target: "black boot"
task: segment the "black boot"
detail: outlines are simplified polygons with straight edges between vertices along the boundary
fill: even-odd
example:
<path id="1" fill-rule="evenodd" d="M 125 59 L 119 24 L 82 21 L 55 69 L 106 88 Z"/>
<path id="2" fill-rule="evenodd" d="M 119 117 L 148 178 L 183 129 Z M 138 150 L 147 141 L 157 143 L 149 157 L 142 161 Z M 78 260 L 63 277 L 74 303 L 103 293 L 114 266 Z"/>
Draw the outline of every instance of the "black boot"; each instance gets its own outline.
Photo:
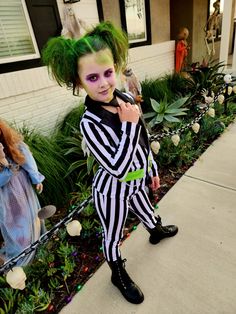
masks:
<path id="1" fill-rule="evenodd" d="M 161 216 L 157 216 L 157 222 L 155 228 L 151 229 L 147 229 L 150 234 L 149 242 L 152 244 L 156 244 L 160 242 L 160 240 L 165 239 L 163 238 L 171 237 L 176 235 L 178 231 L 178 227 L 174 225 L 172 225 L 162 226 L 161 220 Z"/>
<path id="2" fill-rule="evenodd" d="M 126 259 L 122 260 L 120 257 L 117 261 L 108 262 L 109 265 L 112 271 L 111 281 L 120 291 L 127 301 L 136 304 L 142 303 L 144 299 L 144 296 L 142 292 L 139 287 L 135 284 L 129 276 L 125 269 L 125 263 Z"/>

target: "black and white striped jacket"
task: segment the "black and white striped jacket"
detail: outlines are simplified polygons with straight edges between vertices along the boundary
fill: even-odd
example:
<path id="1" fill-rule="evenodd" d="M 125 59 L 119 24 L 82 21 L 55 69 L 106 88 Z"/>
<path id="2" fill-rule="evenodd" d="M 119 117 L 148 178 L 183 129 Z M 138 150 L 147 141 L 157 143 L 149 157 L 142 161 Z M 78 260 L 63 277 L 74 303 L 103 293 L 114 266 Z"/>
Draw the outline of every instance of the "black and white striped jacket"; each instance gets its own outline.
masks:
<path id="1" fill-rule="evenodd" d="M 94 178 L 93 185 L 99 192 L 115 196 L 119 193 L 120 197 L 123 194 L 127 196 L 132 194 L 135 189 L 144 188 L 147 177 L 158 176 L 156 161 L 155 163 L 149 146 L 147 133 L 141 119 L 138 124 L 129 122 L 120 122 L 118 114 L 114 114 L 101 107 L 102 103 L 93 100 L 87 95 L 85 103 L 87 109 L 84 114 L 81 121 L 80 127 L 86 143 L 90 151 L 100 165 L 99 169 Z M 127 177 L 128 173 L 139 169 L 144 169 L 145 176 L 141 179 L 138 179 L 126 182 L 120 182 Z M 151 169 L 147 170 L 150 158 L 152 162 Z M 122 96 L 123 100 L 130 101 Z M 114 96 L 117 95 L 115 90 Z M 120 98 L 120 91 L 118 95 Z"/>

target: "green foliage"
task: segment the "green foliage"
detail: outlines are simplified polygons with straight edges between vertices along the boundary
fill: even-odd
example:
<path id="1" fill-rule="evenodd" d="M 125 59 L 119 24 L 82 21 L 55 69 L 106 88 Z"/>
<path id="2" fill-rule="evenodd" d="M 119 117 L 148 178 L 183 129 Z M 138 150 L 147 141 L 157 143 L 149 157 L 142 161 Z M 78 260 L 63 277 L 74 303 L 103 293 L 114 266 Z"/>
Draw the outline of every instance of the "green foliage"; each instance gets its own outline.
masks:
<path id="1" fill-rule="evenodd" d="M 69 165 L 68 161 L 64 157 L 60 148 L 56 142 L 52 137 L 42 135 L 33 130 L 34 131 L 30 131 L 25 125 L 25 128 L 18 130 L 24 135 L 25 141 L 28 145 L 36 161 L 39 170 L 45 177 L 44 185 L 44 189 L 43 193 L 39 195 L 41 206 L 51 204 L 61 207 L 65 204 L 68 199 L 69 192 L 73 189 L 73 182 L 69 179 L 65 180 L 65 176 Z"/>
<path id="2" fill-rule="evenodd" d="M 168 103 L 166 94 L 165 94 L 164 99 L 159 102 L 153 99 L 151 99 L 151 103 L 153 111 L 148 113 L 144 114 L 144 118 L 149 119 L 147 118 L 152 118 L 152 120 L 147 124 L 152 128 L 157 124 L 163 123 L 165 125 L 166 122 L 180 122 L 180 119 L 176 117 L 186 115 L 187 108 L 182 108 L 182 107 L 186 102 L 188 98 L 189 97 L 186 97 L 180 98 L 172 103 Z"/>
<path id="3" fill-rule="evenodd" d="M 45 311 L 48 307 L 51 301 L 51 297 L 50 294 L 45 291 L 41 288 L 40 287 L 40 281 L 36 281 L 38 282 L 33 282 L 31 286 L 31 293 L 29 297 L 29 304 L 33 304 L 34 306 L 34 310 L 37 312 Z"/>
<path id="4" fill-rule="evenodd" d="M 174 146 L 170 138 L 168 137 L 164 138 L 161 142 L 161 147 L 159 152 L 157 156 L 157 162 L 160 168 L 165 167 L 177 168 L 184 166 L 190 166 L 213 141 L 223 132 L 225 128 L 225 124 L 222 122 L 225 119 L 222 115 L 219 119 L 218 117 L 212 118 L 206 115 L 200 122 L 200 128 L 199 133 L 195 134 L 191 129 L 181 134 L 180 138 L 181 138 L 180 142 L 178 146 Z M 181 125 L 178 126 L 181 127 Z"/>
<path id="5" fill-rule="evenodd" d="M 14 290 L 10 288 L 3 287 L 2 289 L 2 286 L 0 290 L 1 312 L 5 314 L 15 314 L 15 312 L 14 310 L 19 299 L 18 292 L 18 290 Z"/>
<path id="6" fill-rule="evenodd" d="M 82 137 L 79 133 L 78 137 L 73 136 L 75 137 L 70 136 L 65 139 L 67 144 L 68 149 L 65 149 L 65 156 L 69 156 L 71 161 L 71 163 L 67 171 L 66 176 L 67 176 L 76 171 L 80 173 L 80 178 L 84 178 L 85 177 L 87 173 L 86 169 L 87 161 L 86 163 L 86 158 L 81 147 Z"/>
<path id="7" fill-rule="evenodd" d="M 142 88 L 142 94 L 145 101 L 150 98 L 152 98 L 158 100 L 162 99 L 166 96 L 168 97 L 167 99 L 168 101 L 174 99 L 175 96 L 169 88 L 167 80 L 163 78 L 159 78 L 155 79 L 148 79 L 144 80 L 141 84 Z"/>
<path id="8" fill-rule="evenodd" d="M 30 314 L 35 313 L 35 306 L 33 302 L 33 300 L 25 300 L 21 303 L 20 303 L 15 313 L 16 314 Z"/>
<path id="9" fill-rule="evenodd" d="M 186 81 L 187 83 L 187 87 L 191 92 L 192 95 L 199 95 L 200 92 L 204 89 L 215 92 L 217 91 L 219 86 L 222 86 L 224 82 L 223 78 L 225 74 L 219 71 L 225 66 L 222 62 L 220 62 L 212 65 L 210 65 L 206 67 L 199 68 L 195 71 L 190 73 L 190 79 Z"/>
<path id="10" fill-rule="evenodd" d="M 85 183 L 92 180 L 92 176 L 96 171 L 98 167 L 93 156 L 86 156 L 83 151 L 82 146 L 82 137 L 79 126 L 83 114 L 85 109 L 84 105 L 80 104 L 78 107 L 74 108 L 69 112 L 67 114 L 62 121 L 57 124 L 55 135 L 55 139 L 59 146 L 60 146 L 63 153 L 69 163 L 69 165 L 65 176 L 68 178 L 73 179 L 73 181 L 78 182 L 79 181 Z"/>
<path id="11" fill-rule="evenodd" d="M 189 95 L 189 91 L 186 86 L 187 80 L 184 76 L 179 73 L 174 73 L 172 74 L 168 74 L 163 77 L 163 79 L 167 81 L 167 85 L 169 89 L 173 94 L 175 99 L 176 96 L 181 97 L 183 97 Z"/>
<path id="12" fill-rule="evenodd" d="M 97 218 L 97 214 L 93 204 L 91 203 L 86 207 L 85 207 L 83 211 L 80 213 L 78 218 L 82 226 L 81 236 L 86 238 L 90 236 L 95 233 L 98 228 L 100 228 L 100 223 Z M 78 204 L 89 198 L 91 195 L 91 186 L 89 186 L 79 183 L 77 183 L 78 190 L 77 191 L 72 193 L 71 202 L 73 204 Z"/>
<path id="13" fill-rule="evenodd" d="M 192 147 L 194 139 L 193 133 L 190 130 L 186 133 L 181 135 L 181 140 L 178 146 L 174 146 L 170 138 L 164 138 L 161 143 L 161 147 L 159 152 L 158 154 L 157 161 L 160 168 L 165 167 L 177 168 L 186 165 L 191 165 L 193 162 L 199 156 L 201 149 L 199 146 L 198 148 L 193 150 Z"/>
<path id="14" fill-rule="evenodd" d="M 95 212 L 95 210 L 94 206 L 90 203 L 81 213 L 81 216 L 84 217 L 88 217 L 92 216 Z"/>
<path id="15" fill-rule="evenodd" d="M 65 137 L 74 135 L 74 130 L 79 130 L 79 126 L 83 113 L 84 115 L 85 108 L 83 104 L 81 102 L 79 105 L 69 111 L 62 120 L 58 122 L 55 131 L 57 137 L 59 132 L 61 134 Z"/>
<path id="16" fill-rule="evenodd" d="M 217 117 L 213 119 L 207 116 L 206 116 L 202 119 L 201 124 L 201 131 L 200 135 L 196 141 L 202 145 L 207 145 L 211 143 L 223 132 L 225 128 L 225 124 L 221 121 L 221 119 Z"/>
<path id="17" fill-rule="evenodd" d="M 186 79 L 179 74 L 175 73 L 173 74 L 168 74 L 161 78 L 151 79 L 147 79 L 141 82 L 142 90 L 142 95 L 144 100 L 144 104 L 142 105 L 142 109 L 144 113 L 148 112 L 152 109 L 150 99 L 154 99 L 158 102 L 162 100 L 166 97 L 168 102 L 172 102 L 176 99 L 188 95 L 189 92 L 186 88 Z"/>
<path id="18" fill-rule="evenodd" d="M 80 182 L 79 182 L 76 184 L 77 188 L 75 192 L 71 193 L 71 204 L 75 204 L 76 205 L 82 202 L 87 199 L 91 196 L 91 186 L 89 185 L 83 184 Z M 81 214 L 83 214 L 86 210 L 85 208 Z"/>
<path id="19" fill-rule="evenodd" d="M 91 180 L 98 167 L 94 157 L 90 155 L 86 157 L 81 147 L 82 145 L 82 136 L 81 134 L 77 132 L 75 136 L 68 137 L 65 139 L 67 144 L 67 148 L 65 148 L 64 153 L 70 161 L 70 165 L 67 171 L 66 176 L 72 176 L 76 177 L 76 181 L 80 181 L 87 182 L 89 177 Z"/>
<path id="20" fill-rule="evenodd" d="M 63 243 L 60 243 L 58 250 L 57 248 L 57 253 L 61 260 L 62 260 L 62 264 L 60 268 L 62 271 L 63 277 L 65 281 L 69 275 L 74 271 L 75 266 L 76 266 L 72 256 L 73 251 L 75 251 L 75 250 L 74 246 L 68 244 L 67 242 L 65 243 L 61 242 Z"/>

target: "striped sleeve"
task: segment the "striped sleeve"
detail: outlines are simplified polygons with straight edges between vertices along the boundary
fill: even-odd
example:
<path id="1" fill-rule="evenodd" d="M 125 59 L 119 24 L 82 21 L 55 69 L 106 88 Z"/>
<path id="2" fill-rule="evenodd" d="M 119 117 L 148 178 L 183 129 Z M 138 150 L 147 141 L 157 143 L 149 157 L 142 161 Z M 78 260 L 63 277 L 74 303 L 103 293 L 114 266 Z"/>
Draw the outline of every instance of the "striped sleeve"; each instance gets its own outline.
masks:
<path id="1" fill-rule="evenodd" d="M 118 179 L 123 179 L 126 175 L 130 168 L 136 152 L 139 140 L 141 130 L 141 126 L 135 123 L 127 122 L 122 122 L 121 131 L 121 137 L 119 143 L 114 150 L 108 143 L 108 139 L 100 126 L 92 122 L 87 119 L 82 119 L 80 126 L 81 127 L 81 131 L 85 139 L 87 146 L 98 162 L 105 170 Z"/>
<path id="2" fill-rule="evenodd" d="M 158 169 L 156 161 L 155 161 L 152 153 L 150 149 L 150 154 L 152 163 L 151 170 L 149 173 L 150 177 L 153 177 L 158 176 Z"/>

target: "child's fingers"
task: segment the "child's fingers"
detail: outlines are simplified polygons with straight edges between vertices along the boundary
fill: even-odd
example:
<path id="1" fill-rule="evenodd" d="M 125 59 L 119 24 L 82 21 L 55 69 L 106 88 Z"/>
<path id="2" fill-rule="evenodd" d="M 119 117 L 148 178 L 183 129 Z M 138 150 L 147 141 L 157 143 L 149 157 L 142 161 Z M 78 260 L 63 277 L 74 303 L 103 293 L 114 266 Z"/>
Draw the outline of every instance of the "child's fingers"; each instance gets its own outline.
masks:
<path id="1" fill-rule="evenodd" d="M 36 185 L 36 190 L 37 190 L 39 194 L 41 194 L 43 190 L 43 185 L 44 184 L 40 183 Z"/>
<path id="2" fill-rule="evenodd" d="M 128 103 L 121 102 L 120 105 L 121 106 L 117 108 L 117 111 L 121 122 L 126 121 L 130 122 L 137 123 L 139 119 L 139 109 L 136 108 L 139 108 L 135 106 Z"/>

